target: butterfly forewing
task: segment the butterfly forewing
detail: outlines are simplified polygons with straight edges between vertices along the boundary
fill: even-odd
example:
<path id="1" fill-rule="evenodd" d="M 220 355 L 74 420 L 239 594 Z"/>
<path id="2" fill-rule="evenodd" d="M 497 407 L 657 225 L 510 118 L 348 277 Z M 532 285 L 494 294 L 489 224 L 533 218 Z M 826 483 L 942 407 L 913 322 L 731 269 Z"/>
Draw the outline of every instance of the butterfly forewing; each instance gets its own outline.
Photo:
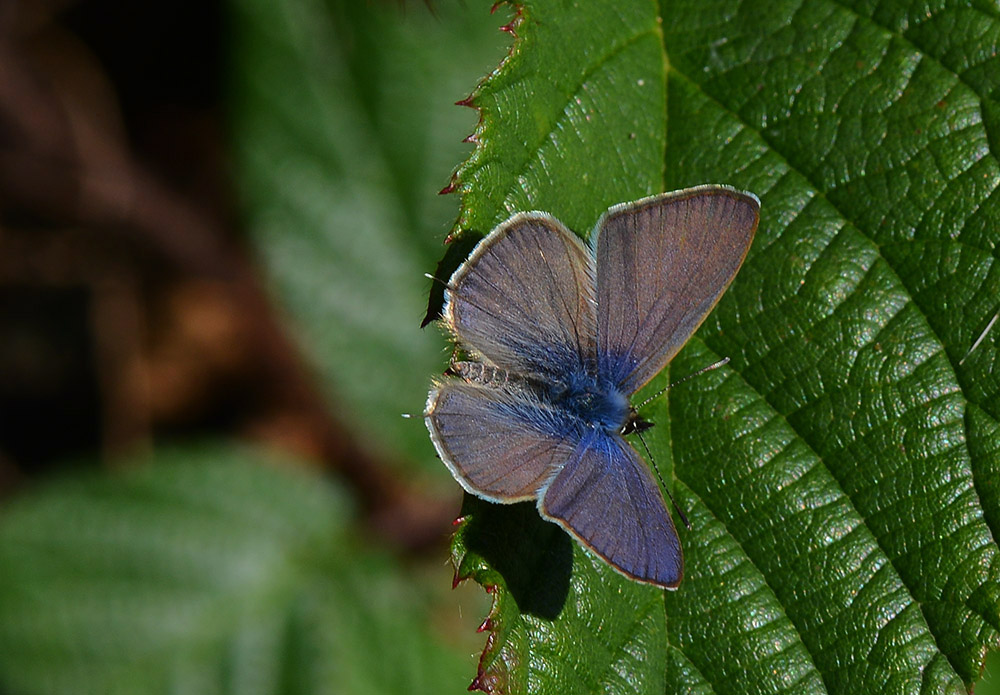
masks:
<path id="1" fill-rule="evenodd" d="M 746 255 L 758 223 L 759 201 L 752 195 L 719 186 L 706 186 L 657 196 L 612 208 L 598 224 L 594 242 L 597 260 L 597 336 L 599 373 L 630 395 L 656 375 L 679 350 L 708 315 L 735 276 Z"/>
<path id="2" fill-rule="evenodd" d="M 580 239 L 552 217 L 544 213 L 520 213 L 501 225 L 483 240 L 449 282 L 445 318 L 461 342 L 499 367 L 522 375 L 560 381 L 566 379 L 566 372 L 584 369 L 585 363 L 594 364 L 596 327 L 593 260 L 589 250 Z"/>

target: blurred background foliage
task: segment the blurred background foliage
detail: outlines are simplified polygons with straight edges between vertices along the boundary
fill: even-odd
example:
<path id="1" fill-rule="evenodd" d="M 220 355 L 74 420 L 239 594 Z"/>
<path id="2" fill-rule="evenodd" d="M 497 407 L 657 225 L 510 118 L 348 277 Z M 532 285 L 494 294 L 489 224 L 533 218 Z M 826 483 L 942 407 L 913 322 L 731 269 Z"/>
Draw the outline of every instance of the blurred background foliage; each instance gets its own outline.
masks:
<path id="1" fill-rule="evenodd" d="M 458 198 L 436 195 L 471 148 L 461 140 L 476 124 L 476 112 L 453 105 L 499 63 L 511 40 L 485 6 L 310 0 L 152 3 L 49 0 L 0 3 L 0 491 L 0 693 L 252 692 L 462 692 L 472 677 L 484 637 L 474 632 L 490 603 L 479 587 L 452 590 L 446 545 L 462 494 L 433 456 L 422 421 L 400 416 L 422 411 L 430 375 L 446 365 L 445 340 L 433 327 L 420 332 L 431 272 L 458 212 Z"/>

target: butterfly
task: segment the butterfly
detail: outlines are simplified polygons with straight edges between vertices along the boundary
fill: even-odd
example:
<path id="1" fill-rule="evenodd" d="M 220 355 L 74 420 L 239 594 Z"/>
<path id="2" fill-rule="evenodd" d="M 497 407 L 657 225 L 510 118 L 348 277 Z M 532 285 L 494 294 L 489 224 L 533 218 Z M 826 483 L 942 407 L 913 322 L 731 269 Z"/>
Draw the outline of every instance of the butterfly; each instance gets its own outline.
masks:
<path id="1" fill-rule="evenodd" d="M 683 576 L 683 555 L 678 535 L 657 482 L 624 435 L 647 426 L 630 404 L 630 397 L 660 372 L 707 317 L 740 269 L 758 226 L 760 204 L 756 196 L 724 186 L 708 185 L 658 195 L 611 207 L 598 221 L 587 244 L 547 212 L 520 212 L 494 228 L 447 281 L 442 320 L 467 360 L 453 362 L 449 375 L 434 381 L 423 416 L 438 455 L 466 491 L 489 502 L 509 504 L 534 499 L 541 517 L 556 523 L 626 577 L 665 588 L 677 588 Z"/>

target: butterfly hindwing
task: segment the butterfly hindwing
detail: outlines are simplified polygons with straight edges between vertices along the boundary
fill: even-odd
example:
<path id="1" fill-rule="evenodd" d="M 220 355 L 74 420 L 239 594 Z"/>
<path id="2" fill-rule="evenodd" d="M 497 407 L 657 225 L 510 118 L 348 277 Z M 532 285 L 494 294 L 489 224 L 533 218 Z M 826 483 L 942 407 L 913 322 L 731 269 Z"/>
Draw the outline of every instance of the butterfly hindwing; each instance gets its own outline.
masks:
<path id="1" fill-rule="evenodd" d="M 538 494 L 572 454 L 578 434 L 571 419 L 544 406 L 522 389 L 497 389 L 452 379 L 439 384 L 430 393 L 425 418 L 437 451 L 456 479 L 471 493 L 494 502 L 510 503 L 537 498 Z"/>
<path id="2" fill-rule="evenodd" d="M 642 463 L 634 449 L 618 435 L 602 433 L 595 430 L 586 436 L 545 490 L 539 504 L 540 513 L 561 525 L 605 560 L 631 578 L 671 588 L 679 585 L 683 572 L 683 557 L 678 536 L 659 489 L 647 466 Z"/>

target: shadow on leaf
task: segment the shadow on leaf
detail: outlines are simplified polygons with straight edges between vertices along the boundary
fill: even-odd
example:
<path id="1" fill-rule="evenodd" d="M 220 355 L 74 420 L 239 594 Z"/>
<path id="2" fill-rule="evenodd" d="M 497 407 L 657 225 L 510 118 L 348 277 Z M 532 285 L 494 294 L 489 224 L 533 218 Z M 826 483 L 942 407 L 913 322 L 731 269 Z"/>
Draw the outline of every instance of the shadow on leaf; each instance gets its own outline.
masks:
<path id="1" fill-rule="evenodd" d="M 466 494 L 461 514 L 469 519 L 463 533 L 466 550 L 481 557 L 487 565 L 499 574 L 522 612 L 548 619 L 556 618 L 562 610 L 568 594 L 573 561 L 573 541 L 559 526 L 540 518 L 534 502 L 504 505 L 490 503 Z"/>
<path id="2" fill-rule="evenodd" d="M 452 275 L 467 258 L 475 247 L 484 237 L 479 233 L 467 232 L 457 237 L 448 245 L 445 255 L 436 268 L 429 293 L 428 310 L 421 324 L 421 329 L 441 317 L 444 301 L 444 293 L 445 287 Z"/>

